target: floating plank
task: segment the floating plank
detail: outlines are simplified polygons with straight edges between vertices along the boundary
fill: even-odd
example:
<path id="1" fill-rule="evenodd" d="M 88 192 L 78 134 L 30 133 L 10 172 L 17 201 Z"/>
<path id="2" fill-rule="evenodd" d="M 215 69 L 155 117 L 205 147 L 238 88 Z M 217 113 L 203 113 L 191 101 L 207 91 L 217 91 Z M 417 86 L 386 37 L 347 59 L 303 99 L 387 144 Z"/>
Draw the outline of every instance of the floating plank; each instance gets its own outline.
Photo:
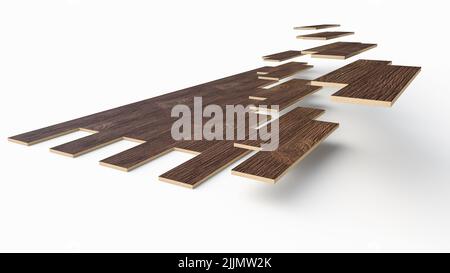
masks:
<path id="1" fill-rule="evenodd" d="M 306 54 L 311 54 L 313 58 L 341 59 L 346 59 L 358 54 L 376 47 L 376 44 L 370 44 L 355 42 L 337 42 L 326 45 L 317 47 L 304 50 L 302 52 Z"/>
<path id="2" fill-rule="evenodd" d="M 294 29 L 299 30 L 316 30 L 329 28 L 340 27 L 340 25 L 338 24 L 320 24 L 318 25 L 314 25 L 304 26 L 294 27 Z"/>
<path id="3" fill-rule="evenodd" d="M 311 81 L 311 85 L 319 86 L 338 87 L 344 87 L 353 82 L 366 75 L 378 67 L 388 65 L 392 63 L 389 61 L 365 60 L 358 60 L 347 65 Z"/>
<path id="4" fill-rule="evenodd" d="M 291 168 L 299 162 L 314 149 L 339 126 L 337 123 L 310 120 L 299 129 L 291 133 L 291 135 L 285 138 L 276 151 L 260 151 L 231 170 L 232 174 L 270 183 L 275 183 Z"/>
<path id="5" fill-rule="evenodd" d="M 278 105 L 280 111 L 296 103 L 303 98 L 316 92 L 322 88 L 317 86 L 313 86 L 309 85 L 310 81 L 301 79 L 293 79 L 286 82 L 273 87 L 269 89 L 259 89 L 248 98 L 258 101 L 263 101 L 261 102 L 256 102 L 256 107 L 250 107 L 250 109 L 257 111 L 260 105 L 268 106 L 266 110 L 270 111 L 274 110 L 270 106 L 274 105 Z"/>
<path id="6" fill-rule="evenodd" d="M 330 31 L 326 32 L 322 32 L 304 35 L 298 35 L 297 37 L 298 39 L 311 40 L 328 40 L 346 36 L 352 35 L 355 33 L 353 32 L 343 32 L 333 31 Z"/>
<path id="7" fill-rule="evenodd" d="M 284 134 L 288 134 L 292 130 L 296 130 L 310 120 L 318 117 L 324 113 L 325 111 L 321 109 L 307 108 L 301 107 L 297 107 L 291 111 L 281 116 L 278 121 L 279 123 L 279 129 L 280 135 Z M 272 123 L 269 123 L 261 128 L 258 132 L 253 135 L 248 137 L 248 139 L 234 142 L 234 146 L 240 148 L 258 151 L 261 150 L 261 143 L 267 142 L 262 139 L 267 139 L 267 134 L 271 132 L 272 128 Z"/>
<path id="8" fill-rule="evenodd" d="M 235 148 L 232 141 L 227 142 L 218 144 L 213 146 L 209 149 L 189 160 L 159 176 L 159 180 L 190 188 L 194 188 L 216 173 L 225 168 L 251 151 L 244 149 Z"/>
<path id="9" fill-rule="evenodd" d="M 303 55 L 301 51 L 293 50 L 289 50 L 287 51 L 281 52 L 265 56 L 263 56 L 263 60 L 268 61 L 273 61 L 280 62 L 294 58 L 298 57 Z"/>
<path id="10" fill-rule="evenodd" d="M 416 67 L 391 65 L 391 61 L 363 60 L 359 60 L 320 77 L 311 82 L 312 85 L 319 86 L 333 86 L 344 87 L 332 95 L 333 100 L 341 102 L 356 103 L 391 107 L 403 92 L 418 74 L 422 68 Z"/>
<path id="11" fill-rule="evenodd" d="M 258 77 L 259 79 L 268 80 L 272 80 L 277 81 L 290 77 L 303 70 L 308 69 L 313 67 L 312 65 L 308 65 L 304 63 L 300 62 L 291 62 L 268 69 L 265 69 L 267 68 L 258 71 Z"/>

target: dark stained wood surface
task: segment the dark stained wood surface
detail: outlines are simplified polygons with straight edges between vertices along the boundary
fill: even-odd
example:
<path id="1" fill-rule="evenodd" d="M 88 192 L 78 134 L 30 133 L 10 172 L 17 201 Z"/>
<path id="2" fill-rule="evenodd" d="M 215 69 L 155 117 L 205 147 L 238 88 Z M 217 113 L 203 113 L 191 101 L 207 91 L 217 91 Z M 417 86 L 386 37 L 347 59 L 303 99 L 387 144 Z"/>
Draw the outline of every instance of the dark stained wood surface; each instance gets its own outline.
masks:
<path id="1" fill-rule="evenodd" d="M 254 103 L 257 109 L 260 105 L 269 106 L 278 105 L 280 111 L 288 107 L 297 102 L 305 97 L 314 93 L 321 89 L 321 88 L 317 86 L 313 86 L 309 85 L 310 81 L 308 80 L 297 79 L 293 79 L 273 87 L 269 89 L 261 89 L 256 92 L 249 98 L 255 100 Z"/>
<path id="2" fill-rule="evenodd" d="M 312 68 L 314 66 L 299 62 L 290 62 L 268 69 L 266 68 L 258 71 L 258 78 L 260 79 L 267 80 L 271 80 L 278 81 L 292 76 L 303 70 Z"/>
<path id="3" fill-rule="evenodd" d="M 167 179 L 190 185 L 193 187 L 248 152 L 248 150 L 235 148 L 232 141 L 222 140 L 186 140 L 176 141 L 172 139 L 170 132 L 171 127 L 176 118 L 171 117 L 170 113 L 173 105 L 184 104 L 193 110 L 194 97 L 202 97 L 203 105 L 215 104 L 223 108 L 227 105 L 234 105 L 241 104 L 245 106 L 253 104 L 254 100 L 249 99 L 250 96 L 271 90 L 275 92 L 282 92 L 276 86 L 267 90 L 261 88 L 277 82 L 273 80 L 259 79 L 257 72 L 272 74 L 281 78 L 309 67 L 303 63 L 292 63 L 277 67 L 264 67 L 252 70 L 152 98 L 93 114 L 14 136 L 8 139 L 12 141 L 27 145 L 31 145 L 55 137 L 81 129 L 92 132 L 94 134 L 50 148 L 54 152 L 73 157 L 78 156 L 122 139 L 137 141 L 139 145 L 111 156 L 100 161 L 102 165 L 125 171 L 129 171 L 142 165 L 157 157 L 173 150 L 180 150 L 198 154 L 192 161 L 192 166 L 186 168 L 184 164 L 175 170 L 185 170 L 175 177 L 170 171 L 162 176 L 161 180 Z M 250 127 L 246 124 L 246 136 L 251 133 Z M 202 165 L 203 172 L 198 173 L 198 164 Z M 227 122 L 223 126 L 229 126 Z"/>
<path id="4" fill-rule="evenodd" d="M 355 42 L 337 42 L 326 45 L 312 48 L 301 51 L 306 54 L 310 54 L 314 58 L 319 58 L 340 59 L 346 59 L 363 52 L 371 49 L 377 46 L 376 44 L 370 44 Z"/>
<path id="5" fill-rule="evenodd" d="M 311 84 L 317 86 L 333 86 L 344 87 L 332 95 L 332 99 L 343 102 L 357 103 L 375 105 L 388 106 L 392 106 L 398 98 L 420 71 L 421 67 L 415 67 L 391 65 L 391 61 L 365 60 L 359 60 L 311 81 Z"/>
<path id="6" fill-rule="evenodd" d="M 296 130 L 302 126 L 310 120 L 318 117 L 324 113 L 325 111 L 321 109 L 307 108 L 301 107 L 297 107 L 291 111 L 281 116 L 278 121 L 279 123 L 279 127 L 278 129 L 280 133 L 279 135 L 280 139 L 283 134 L 288 134 L 289 136 L 292 130 Z M 271 133 L 272 127 L 270 122 L 257 132 L 256 132 L 250 137 L 248 139 L 234 142 L 235 147 L 253 150 L 260 150 L 262 143 L 267 142 L 261 139 L 267 139 L 267 134 Z"/>
<path id="7" fill-rule="evenodd" d="M 297 37 L 298 39 L 313 40 L 328 40 L 346 36 L 352 35 L 355 33 L 353 32 L 331 31 L 328 31 L 326 32 L 322 32 L 304 35 L 298 35 Z"/>
<path id="8" fill-rule="evenodd" d="M 233 167 L 232 174 L 271 183 L 274 183 L 284 175 L 290 168 L 296 164 L 315 148 L 320 143 L 334 131 L 339 125 L 335 123 L 311 120 L 300 128 L 281 139 L 279 148 L 275 151 L 260 151 L 234 168 Z"/>
<path id="9" fill-rule="evenodd" d="M 301 51 L 295 50 L 289 50 L 287 51 L 281 52 L 265 56 L 263 56 L 263 60 L 268 61 L 273 61 L 280 62 L 294 58 L 298 57 L 303 55 Z"/>
<path id="10" fill-rule="evenodd" d="M 340 27 L 340 25 L 338 24 L 320 24 L 318 25 L 312 25 L 304 26 L 294 27 L 294 29 L 299 30 L 316 30 L 329 28 Z"/>

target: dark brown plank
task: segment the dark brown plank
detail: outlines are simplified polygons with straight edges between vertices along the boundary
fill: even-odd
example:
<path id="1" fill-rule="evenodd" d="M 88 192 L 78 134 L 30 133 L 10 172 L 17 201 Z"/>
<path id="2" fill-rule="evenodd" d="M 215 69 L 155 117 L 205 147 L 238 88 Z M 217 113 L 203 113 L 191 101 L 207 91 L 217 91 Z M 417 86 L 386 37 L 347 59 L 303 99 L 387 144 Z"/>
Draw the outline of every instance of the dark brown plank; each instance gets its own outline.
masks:
<path id="1" fill-rule="evenodd" d="M 230 142 L 222 142 L 216 145 L 214 145 L 209 149 L 178 166 L 159 176 L 159 180 L 183 186 L 190 188 L 194 188 L 207 179 L 216 173 L 250 152 L 249 150 L 237 148 L 233 147 L 233 142 L 229 141 Z"/>
<path id="2" fill-rule="evenodd" d="M 311 81 L 299 79 L 293 79 L 286 82 L 273 87 L 269 89 L 260 89 L 248 98 L 255 100 L 255 108 L 251 108 L 258 111 L 259 105 L 269 106 L 278 105 L 280 111 L 294 104 L 305 97 L 314 93 L 321 89 L 321 88 L 317 86 L 312 86 L 308 84 Z"/>
<path id="3" fill-rule="evenodd" d="M 364 77 L 352 82 L 347 86 L 341 89 L 332 95 L 333 100 L 341 102 L 358 103 L 391 107 L 403 92 L 419 73 L 421 69 L 420 67 L 397 66 L 387 65 L 376 71 L 373 71 Z"/>
<path id="4" fill-rule="evenodd" d="M 352 35 L 355 33 L 353 32 L 331 31 L 327 31 L 329 32 L 322 32 L 304 35 L 298 35 L 297 37 L 298 39 L 311 40 L 328 40 L 346 36 Z"/>
<path id="5" fill-rule="evenodd" d="M 268 61 L 273 61 L 280 62 L 294 58 L 298 57 L 303 55 L 301 51 L 293 50 L 289 50 L 287 51 L 281 52 L 269 55 L 263 56 L 263 60 Z"/>
<path id="6" fill-rule="evenodd" d="M 370 44 L 355 42 L 337 42 L 329 44 L 322 46 L 316 47 L 304 50 L 301 51 L 306 54 L 312 54 L 312 58 L 318 58 L 341 59 L 346 59 L 363 52 L 371 49 L 377 46 L 376 44 Z"/>
<path id="7" fill-rule="evenodd" d="M 327 122 L 311 120 L 295 132 L 292 133 L 276 151 L 261 151 L 257 153 L 237 166 L 232 170 L 232 174 L 271 183 L 274 183 L 278 180 L 291 168 L 313 150 L 338 127 L 339 124 Z"/>
<path id="8" fill-rule="evenodd" d="M 340 25 L 338 24 L 320 24 L 318 25 L 312 25 L 304 26 L 294 27 L 294 29 L 299 30 L 316 30 L 329 28 L 340 27 Z"/>
<path id="9" fill-rule="evenodd" d="M 281 140 L 281 135 L 290 135 L 290 132 L 298 130 L 299 127 L 301 127 L 310 120 L 318 117 L 324 113 L 325 111 L 321 109 L 307 108 L 301 107 L 297 107 L 291 111 L 281 116 L 278 121 L 279 123 L 279 136 Z M 267 124 L 261 130 L 249 137 L 248 139 L 234 142 L 235 147 L 253 150 L 261 150 L 261 143 L 267 142 L 261 139 L 266 139 L 266 134 L 271 132 L 272 128 L 271 123 Z"/>
<path id="10" fill-rule="evenodd" d="M 313 67 L 312 65 L 308 65 L 300 62 L 291 62 L 275 67 L 271 69 L 267 69 L 258 71 L 259 76 L 258 77 L 259 79 L 268 80 L 272 80 L 277 81 L 290 77 L 303 70 L 308 69 Z"/>
<path id="11" fill-rule="evenodd" d="M 378 67 L 388 65 L 392 63 L 389 61 L 365 60 L 358 60 L 347 65 L 311 81 L 311 85 L 318 86 L 327 86 L 344 87 L 350 83 L 355 81 L 362 77 L 366 76 L 369 73 Z"/>

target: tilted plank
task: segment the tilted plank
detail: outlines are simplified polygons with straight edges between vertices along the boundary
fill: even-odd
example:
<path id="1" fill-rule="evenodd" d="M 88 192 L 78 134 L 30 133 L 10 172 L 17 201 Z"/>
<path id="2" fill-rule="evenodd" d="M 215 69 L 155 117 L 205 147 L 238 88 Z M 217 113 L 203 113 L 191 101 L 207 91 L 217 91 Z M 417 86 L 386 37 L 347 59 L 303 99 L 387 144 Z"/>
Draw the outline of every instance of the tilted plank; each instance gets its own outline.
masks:
<path id="1" fill-rule="evenodd" d="M 235 148 L 232 141 L 223 141 L 214 146 L 193 158 L 159 176 L 159 180 L 191 188 L 195 187 L 216 173 L 250 152 L 249 150 L 243 149 Z"/>
<path id="2" fill-rule="evenodd" d="M 294 27 L 295 30 L 316 30 L 329 28 L 340 27 L 340 25 L 338 24 L 321 24 L 317 25 L 312 25 L 304 26 Z"/>
<path id="3" fill-rule="evenodd" d="M 265 72 L 268 70 L 262 71 L 258 71 L 259 76 L 258 77 L 259 79 L 270 80 L 278 81 L 289 77 L 294 75 L 299 72 L 303 70 L 308 69 L 313 67 L 312 65 L 308 65 L 300 62 L 291 62 L 275 67 L 268 71 L 270 72 Z M 266 73 L 264 74 L 261 73 Z"/>
<path id="4" fill-rule="evenodd" d="M 311 40 L 328 40 L 346 36 L 352 35 L 355 33 L 353 32 L 331 31 L 327 31 L 329 32 L 322 32 L 304 35 L 298 35 L 297 37 L 298 39 Z"/>
<path id="5" fill-rule="evenodd" d="M 257 153 L 237 166 L 232 170 L 232 174 L 271 183 L 274 183 L 282 177 L 285 173 L 319 145 L 322 141 L 332 133 L 339 125 L 335 123 L 311 120 L 300 129 L 292 134 L 289 140 L 283 144 L 275 151 L 261 151 Z"/>

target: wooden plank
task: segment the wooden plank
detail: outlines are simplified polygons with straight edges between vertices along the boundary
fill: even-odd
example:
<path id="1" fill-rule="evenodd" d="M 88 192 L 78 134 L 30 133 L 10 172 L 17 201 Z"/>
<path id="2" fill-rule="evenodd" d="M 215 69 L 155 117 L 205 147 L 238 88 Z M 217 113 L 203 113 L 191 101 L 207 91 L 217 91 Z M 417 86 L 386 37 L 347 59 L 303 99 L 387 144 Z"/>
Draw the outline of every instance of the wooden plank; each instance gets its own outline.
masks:
<path id="1" fill-rule="evenodd" d="M 311 54 L 313 58 L 318 58 L 339 59 L 346 59 L 363 52 L 371 49 L 377 46 L 376 44 L 370 44 L 355 42 L 337 42 L 325 45 L 304 50 L 301 51 L 306 54 Z"/>
<path id="2" fill-rule="evenodd" d="M 233 147 L 233 142 L 229 141 L 230 142 L 222 142 L 214 146 L 193 158 L 159 176 L 159 180 L 190 188 L 194 188 L 219 171 L 225 168 L 237 160 L 250 152 L 249 150 L 241 149 Z"/>
<path id="3" fill-rule="evenodd" d="M 298 35 L 297 37 L 298 39 L 311 40 L 328 40 L 346 36 L 352 35 L 355 33 L 353 32 L 331 31 L 327 31 L 329 32 L 322 32 L 304 35 Z"/>
<path id="4" fill-rule="evenodd" d="M 270 183 L 274 183 L 280 179 L 287 171 L 298 163 L 312 151 L 340 125 L 334 123 L 311 120 L 298 130 L 292 133 L 276 151 L 260 151 L 231 170 L 232 174 Z"/>
<path id="5" fill-rule="evenodd" d="M 360 78 L 365 76 L 372 71 L 378 67 L 388 65 L 392 63 L 389 61 L 365 60 L 358 60 L 331 72 L 325 75 L 319 77 L 311 81 L 311 85 L 318 86 L 344 87 Z"/>
<path id="6" fill-rule="evenodd" d="M 293 50 L 287 50 L 289 51 L 285 51 L 269 55 L 263 56 L 263 60 L 268 61 L 273 61 L 280 62 L 294 58 L 298 57 L 303 55 L 301 51 Z"/>
<path id="7" fill-rule="evenodd" d="M 277 81 L 290 77 L 303 70 L 308 69 L 313 67 L 312 65 L 308 65 L 300 62 L 291 62 L 275 67 L 274 67 L 267 72 L 266 71 L 268 70 L 262 70 L 258 71 L 259 76 L 258 77 L 259 79 L 268 80 L 272 80 Z M 266 73 L 267 74 L 262 74 L 262 73 Z"/>
<path id="8" fill-rule="evenodd" d="M 279 123 L 279 136 L 280 140 L 283 138 L 282 135 L 289 135 L 292 130 L 296 131 L 297 130 L 310 120 L 318 117 L 324 113 L 325 111 L 321 109 L 308 108 L 302 107 L 297 107 L 291 111 L 281 116 L 278 121 Z M 261 139 L 267 139 L 267 134 L 271 132 L 272 128 L 271 123 L 269 123 L 252 136 L 245 140 L 237 141 L 234 142 L 234 146 L 240 148 L 258 151 L 261 150 L 261 143 L 267 142 Z"/>
<path id="9" fill-rule="evenodd" d="M 341 89 L 332 95 L 332 99 L 336 101 L 343 102 L 376 105 L 391 107 L 399 97 L 419 73 L 421 69 L 420 67 L 397 66 L 391 65 L 386 65 L 377 71 L 373 71 L 362 78 L 352 82 L 347 86 Z"/>
<path id="10" fill-rule="evenodd" d="M 316 30 L 329 28 L 340 27 L 340 25 L 338 24 L 321 24 L 317 25 L 313 25 L 305 26 L 294 27 L 295 30 Z"/>
<path id="11" fill-rule="evenodd" d="M 256 100 L 255 107 L 251 107 L 249 108 L 258 112 L 260 105 L 268 106 L 277 105 L 279 106 L 279 111 L 280 111 L 294 104 L 305 97 L 314 93 L 321 89 L 321 88 L 317 86 L 312 86 L 308 84 L 311 81 L 299 79 L 293 79 L 286 82 L 273 87 L 269 89 L 260 89 L 251 96 L 248 97 L 251 99 Z M 265 107 L 268 111 L 275 110 L 270 108 Z"/>

